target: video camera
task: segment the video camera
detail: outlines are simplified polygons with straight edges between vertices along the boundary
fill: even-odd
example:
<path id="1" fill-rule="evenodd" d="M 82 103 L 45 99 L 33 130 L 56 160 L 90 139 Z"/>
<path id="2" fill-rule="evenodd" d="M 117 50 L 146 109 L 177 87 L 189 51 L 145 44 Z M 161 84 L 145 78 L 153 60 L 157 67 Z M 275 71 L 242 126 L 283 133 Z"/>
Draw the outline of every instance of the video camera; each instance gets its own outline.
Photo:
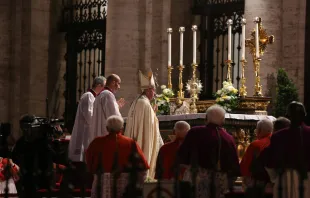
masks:
<path id="1" fill-rule="evenodd" d="M 56 119 L 50 119 L 41 117 L 37 117 L 33 115 L 26 115 L 21 118 L 20 123 L 20 127 L 26 140 L 31 142 L 40 139 L 45 139 L 43 138 L 51 139 L 56 138 L 62 135 L 63 134 L 62 129 L 56 126 L 60 126 L 63 121 L 64 120 Z"/>

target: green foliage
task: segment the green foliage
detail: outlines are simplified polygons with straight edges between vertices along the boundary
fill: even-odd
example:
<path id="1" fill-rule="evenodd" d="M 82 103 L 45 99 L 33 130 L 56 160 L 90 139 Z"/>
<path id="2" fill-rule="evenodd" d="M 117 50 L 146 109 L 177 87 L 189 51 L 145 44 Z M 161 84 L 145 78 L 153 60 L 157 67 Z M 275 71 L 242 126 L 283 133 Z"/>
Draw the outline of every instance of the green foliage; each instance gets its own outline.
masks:
<path id="1" fill-rule="evenodd" d="M 298 95 L 298 91 L 296 87 L 292 81 L 288 76 L 284 69 L 282 68 L 281 67 L 278 71 L 277 78 L 277 92 L 276 97 L 275 112 L 275 116 L 277 117 L 281 116 L 285 116 L 286 112 L 287 105 L 293 101 L 297 101 L 299 100 Z"/>
<path id="2" fill-rule="evenodd" d="M 162 93 L 158 95 L 157 95 L 156 99 L 156 103 L 158 107 L 157 115 L 169 115 L 170 113 L 170 106 L 169 104 L 170 100 L 174 95 L 173 91 L 165 86 L 166 85 L 161 85 Z"/>

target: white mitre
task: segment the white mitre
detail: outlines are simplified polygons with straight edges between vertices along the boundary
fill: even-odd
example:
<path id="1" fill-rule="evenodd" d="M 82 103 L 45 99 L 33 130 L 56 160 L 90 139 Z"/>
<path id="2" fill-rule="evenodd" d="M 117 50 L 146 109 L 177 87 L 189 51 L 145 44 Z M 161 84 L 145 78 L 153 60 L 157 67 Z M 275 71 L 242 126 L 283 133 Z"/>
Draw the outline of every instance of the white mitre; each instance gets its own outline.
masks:
<path id="1" fill-rule="evenodd" d="M 146 89 L 152 88 L 156 89 L 155 81 L 153 75 L 153 73 L 151 72 L 148 73 L 148 76 L 143 75 L 141 71 L 139 69 L 139 77 L 140 83 L 140 87 L 142 91 Z"/>

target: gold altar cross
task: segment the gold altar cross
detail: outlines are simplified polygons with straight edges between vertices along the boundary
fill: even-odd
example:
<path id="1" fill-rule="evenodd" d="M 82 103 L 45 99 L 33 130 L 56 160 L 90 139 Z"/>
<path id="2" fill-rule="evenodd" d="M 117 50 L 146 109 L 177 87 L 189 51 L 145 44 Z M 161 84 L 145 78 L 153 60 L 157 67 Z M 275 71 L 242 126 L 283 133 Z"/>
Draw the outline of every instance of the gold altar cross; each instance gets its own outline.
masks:
<path id="1" fill-rule="evenodd" d="M 255 35 L 255 28 L 251 33 L 251 38 L 246 40 L 244 45 L 250 49 L 250 54 L 251 54 L 253 58 L 255 77 L 255 87 L 254 96 L 258 96 L 259 97 L 263 96 L 262 93 L 262 87 L 260 83 L 260 65 L 261 57 L 264 53 L 265 52 L 268 45 L 273 43 L 274 41 L 274 35 L 268 36 L 266 29 L 264 29 L 262 25 L 261 19 L 262 18 L 258 17 L 258 21 L 254 21 L 258 23 L 259 33 L 259 57 L 256 57 Z"/>

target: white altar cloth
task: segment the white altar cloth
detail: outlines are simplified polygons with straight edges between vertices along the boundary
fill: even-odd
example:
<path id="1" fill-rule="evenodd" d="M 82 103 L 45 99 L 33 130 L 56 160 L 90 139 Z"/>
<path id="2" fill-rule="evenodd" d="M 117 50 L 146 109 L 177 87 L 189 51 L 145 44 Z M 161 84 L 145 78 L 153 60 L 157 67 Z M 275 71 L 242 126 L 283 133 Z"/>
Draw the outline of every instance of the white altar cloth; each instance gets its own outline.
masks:
<path id="1" fill-rule="evenodd" d="M 198 113 L 194 114 L 190 114 L 174 115 L 161 115 L 157 116 L 159 121 L 171 121 L 186 120 L 205 119 L 206 113 Z M 272 121 L 276 120 L 276 118 L 272 116 L 264 115 L 260 115 L 242 114 L 234 114 L 226 113 L 225 115 L 225 119 L 238 120 L 240 121 L 244 120 L 260 121 L 258 120 L 266 119 L 266 118 L 271 120 Z M 125 116 L 124 120 L 126 121 L 127 118 Z"/>

